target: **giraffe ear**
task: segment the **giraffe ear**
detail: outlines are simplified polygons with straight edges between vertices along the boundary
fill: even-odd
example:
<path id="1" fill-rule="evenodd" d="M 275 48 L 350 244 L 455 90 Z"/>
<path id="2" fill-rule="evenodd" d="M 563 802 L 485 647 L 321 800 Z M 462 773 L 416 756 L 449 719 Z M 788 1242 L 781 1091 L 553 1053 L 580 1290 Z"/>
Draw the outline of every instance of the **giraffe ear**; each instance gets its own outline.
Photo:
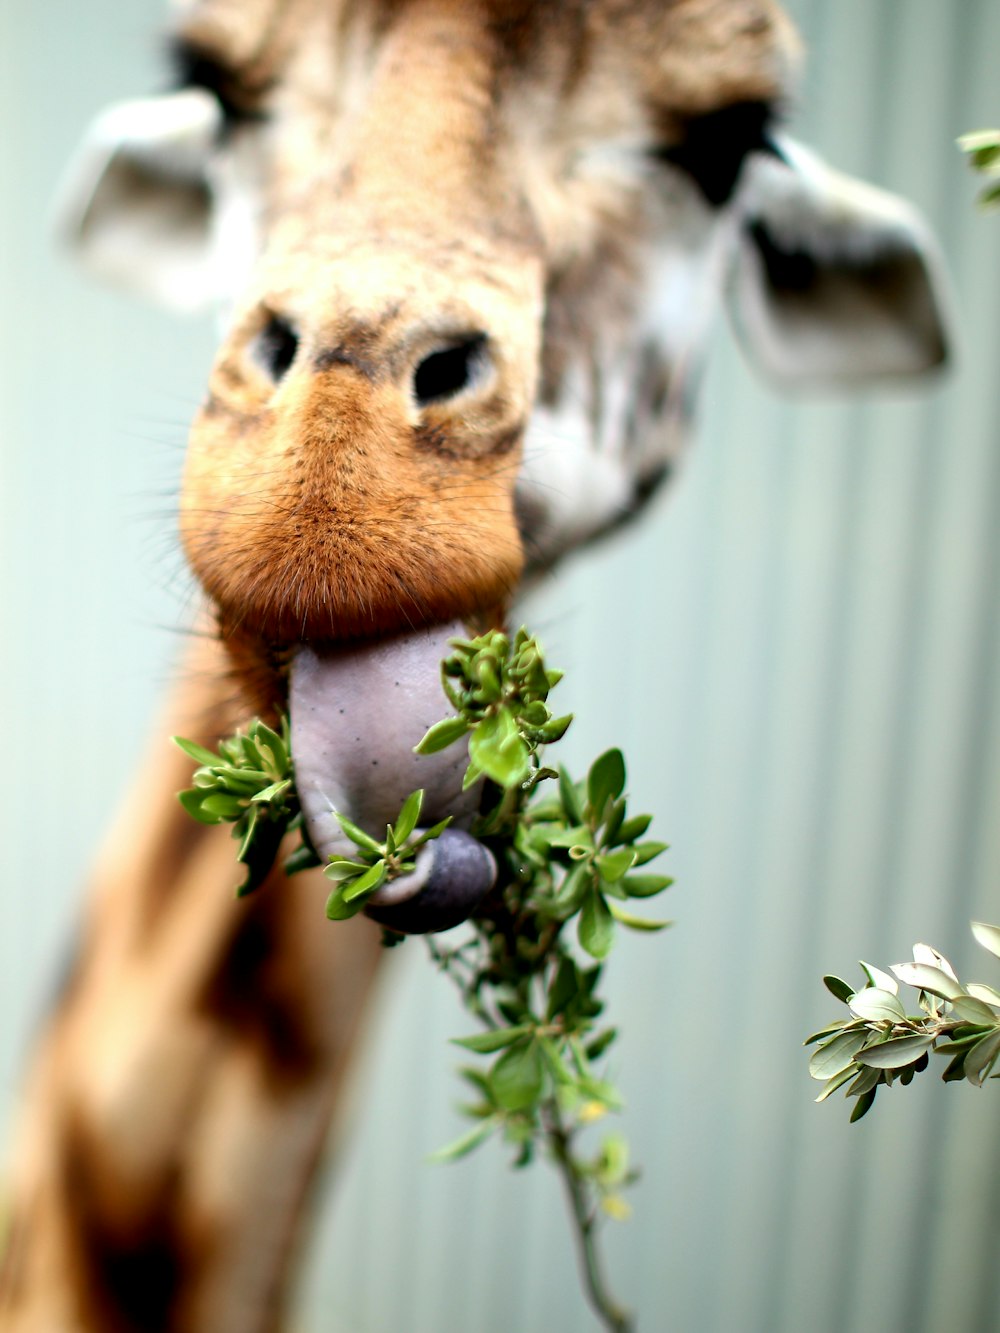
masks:
<path id="1" fill-rule="evenodd" d="M 212 303 L 218 279 L 213 279 L 213 204 L 209 172 L 223 117 L 215 97 L 202 89 L 191 89 L 162 96 L 114 104 L 96 118 L 82 141 L 56 201 L 56 229 L 82 261 L 101 276 L 178 311 L 194 311 Z"/>
<path id="2" fill-rule="evenodd" d="M 781 386 L 830 387 L 920 374 L 942 365 L 949 357 L 944 268 L 934 238 L 917 212 L 902 199 L 830 169 L 802 146 L 781 138 L 772 154 L 756 153 L 747 161 L 740 193 L 741 228 L 737 256 L 730 276 L 729 305 L 734 327 L 750 360 Z"/>

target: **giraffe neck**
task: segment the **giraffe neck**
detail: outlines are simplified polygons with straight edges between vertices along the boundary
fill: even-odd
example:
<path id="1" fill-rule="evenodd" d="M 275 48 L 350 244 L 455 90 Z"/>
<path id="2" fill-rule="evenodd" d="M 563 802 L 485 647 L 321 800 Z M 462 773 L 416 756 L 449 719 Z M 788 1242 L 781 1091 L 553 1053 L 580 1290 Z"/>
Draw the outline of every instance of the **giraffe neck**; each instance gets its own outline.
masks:
<path id="1" fill-rule="evenodd" d="M 278 1328 L 303 1213 L 326 1135 L 342 1093 L 381 953 L 377 929 L 365 920 L 317 931 L 324 890 L 312 874 L 285 880 L 279 871 L 252 899 L 234 901 L 234 846 L 220 828 L 195 825 L 173 797 L 190 780 L 190 761 L 160 739 L 95 873 L 78 953 L 39 1048 L 11 1158 L 10 1223 L 0 1276 L 0 1328 L 5 1332 L 163 1333 L 265 1333 Z M 228 691 L 214 645 L 203 648 L 169 716 L 173 729 L 211 741 L 233 725 L 220 701 Z"/>

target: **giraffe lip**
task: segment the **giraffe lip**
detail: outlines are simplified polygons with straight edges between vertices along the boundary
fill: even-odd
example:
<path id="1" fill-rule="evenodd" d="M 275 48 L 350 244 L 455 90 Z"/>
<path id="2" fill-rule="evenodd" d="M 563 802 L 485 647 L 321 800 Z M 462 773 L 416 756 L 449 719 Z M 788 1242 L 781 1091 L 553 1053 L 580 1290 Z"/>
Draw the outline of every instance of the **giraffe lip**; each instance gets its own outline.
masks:
<path id="1" fill-rule="evenodd" d="M 322 650 L 302 645 L 292 659 L 289 683 L 292 751 L 298 792 L 310 840 L 321 857 L 357 858 L 357 851 L 336 817 L 341 813 L 380 843 L 410 793 L 419 788 L 425 792 L 418 826 L 423 829 L 451 815 L 452 823 L 439 838 L 420 849 L 413 872 L 386 882 L 371 899 L 370 913 L 380 924 L 407 934 L 448 929 L 469 917 L 495 883 L 497 870 L 492 854 L 466 831 L 479 807 L 479 783 L 463 791 L 468 746 L 461 742 L 430 756 L 415 756 L 413 749 L 425 732 L 449 710 L 440 681 L 440 665 L 452 638 L 466 633 L 460 621 L 378 641 Z"/>
<path id="2" fill-rule="evenodd" d="M 458 621 L 379 640 L 326 648 L 302 645 L 294 652 L 289 673 L 289 706 L 296 780 L 311 839 L 322 855 L 340 854 L 344 836 L 332 811 L 336 809 L 375 837 L 384 838 L 386 824 L 394 821 L 409 793 L 421 787 L 425 793 L 421 818 L 422 827 L 452 814 L 457 825 L 469 824 L 478 804 L 478 790 L 461 791 L 468 751 L 461 743 L 430 757 L 414 755 L 413 750 L 428 728 L 451 711 L 440 683 L 440 663 L 449 651 L 449 640 L 466 632 Z"/>

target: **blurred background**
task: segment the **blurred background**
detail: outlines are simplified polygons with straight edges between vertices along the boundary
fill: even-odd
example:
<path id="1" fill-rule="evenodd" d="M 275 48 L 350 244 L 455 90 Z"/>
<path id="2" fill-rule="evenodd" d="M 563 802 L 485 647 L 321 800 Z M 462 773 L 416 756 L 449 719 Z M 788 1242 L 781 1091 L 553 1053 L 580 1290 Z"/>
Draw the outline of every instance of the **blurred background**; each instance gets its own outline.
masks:
<path id="1" fill-rule="evenodd" d="M 704 397 L 700 438 L 679 478 L 640 527 L 564 571 L 524 612 L 568 677 L 561 706 L 579 714 L 564 748 L 571 767 L 618 743 L 628 756 L 634 808 L 654 811 L 676 887 L 656 904 L 678 921 L 668 934 L 621 939 L 607 968 L 613 1018 L 624 1030 L 609 1064 L 629 1103 L 621 1123 L 643 1172 L 630 1221 L 607 1226 L 613 1285 L 649 1333 L 895 1330 L 976 1333 L 1000 1326 L 1000 1093 L 944 1086 L 930 1073 L 880 1096 L 868 1119 L 852 1127 L 841 1096 L 816 1107 L 802 1037 L 843 1013 L 820 985 L 827 970 L 858 980 L 857 958 L 883 966 L 908 957 L 915 939 L 938 945 L 966 978 L 997 982 L 997 965 L 971 942 L 969 918 L 1000 921 L 1000 357 L 1000 215 L 980 214 L 955 135 L 1000 122 L 1000 7 L 988 0 L 795 0 L 809 55 L 793 128 L 839 166 L 909 195 L 934 221 L 953 270 L 960 341 L 957 368 L 933 389 L 865 400 L 783 402 L 750 375 L 720 328 Z M 34 1031 L 77 916 L 86 869 L 141 751 L 180 648 L 191 597 L 172 527 L 186 427 L 198 400 L 215 338 L 209 322 L 183 324 L 92 285 L 51 247 L 50 200 L 84 122 L 108 100 L 161 87 L 162 0 L 0 0 L 0 592 L 4 775 L 0 817 L 0 1123 L 8 1125 Z M 398 951 L 374 1016 L 353 1112 L 305 1266 L 297 1328 L 355 1333 L 571 1333 L 596 1327 L 581 1298 L 559 1184 L 544 1165 L 513 1174 L 494 1143 L 458 1166 L 429 1166 L 425 1155 L 459 1133 L 456 1036 L 470 1027 L 417 941 Z"/>

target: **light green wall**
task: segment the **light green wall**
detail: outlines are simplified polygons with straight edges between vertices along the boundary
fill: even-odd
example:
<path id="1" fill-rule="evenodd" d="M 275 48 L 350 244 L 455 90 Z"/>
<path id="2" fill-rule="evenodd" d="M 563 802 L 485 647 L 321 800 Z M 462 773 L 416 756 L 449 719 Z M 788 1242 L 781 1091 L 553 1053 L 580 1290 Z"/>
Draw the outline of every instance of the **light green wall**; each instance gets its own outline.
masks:
<path id="1" fill-rule="evenodd" d="M 938 392 L 860 402 L 782 403 L 750 376 L 724 336 L 711 367 L 698 449 L 648 521 L 614 546 L 577 562 L 527 610 L 561 666 L 579 719 L 567 746 L 580 762 L 614 742 L 631 758 L 631 789 L 671 842 L 673 932 L 617 946 L 607 982 L 624 1035 L 611 1062 L 630 1104 L 623 1124 L 644 1171 L 632 1219 L 609 1236 L 617 1286 L 641 1311 L 643 1333 L 848 1333 L 874 1327 L 918 1333 L 979 1333 L 999 1323 L 996 1092 L 944 1087 L 926 1075 L 851 1128 L 843 1100 L 814 1107 L 800 1038 L 835 1014 L 820 974 L 905 958 L 914 939 L 930 940 L 984 980 L 997 980 L 967 935 L 968 918 L 1000 919 L 998 601 L 1000 221 L 972 209 L 974 186 L 951 142 L 959 131 L 1000 120 L 1000 8 L 983 0 L 801 0 L 794 6 L 811 48 L 797 128 L 838 164 L 910 194 L 936 221 L 954 273 L 962 359 Z M 0 590 L 5 638 L 0 670 L 8 767 L 1 816 L 0 1096 L 11 1107 L 31 1026 L 73 921 L 86 866 L 143 741 L 177 647 L 188 594 L 169 519 L 185 433 L 212 346 L 210 329 L 175 323 L 92 288 L 48 250 L 45 210 L 82 119 L 109 97 L 154 87 L 158 2 L 0 1 L 0 296 Z M 402 950 L 376 1016 L 351 1128 L 305 1283 L 302 1328 L 356 1333 L 573 1333 L 593 1326 L 580 1301 L 556 1182 L 541 1169 L 513 1176 L 492 1145 L 458 1168 L 429 1167 L 422 1158 L 458 1131 L 456 1053 L 445 1041 L 468 1025 L 414 943 Z M 612 698 L 603 684 L 612 665 L 630 687 Z M 31 742 L 31 765 L 10 764 Z"/>

